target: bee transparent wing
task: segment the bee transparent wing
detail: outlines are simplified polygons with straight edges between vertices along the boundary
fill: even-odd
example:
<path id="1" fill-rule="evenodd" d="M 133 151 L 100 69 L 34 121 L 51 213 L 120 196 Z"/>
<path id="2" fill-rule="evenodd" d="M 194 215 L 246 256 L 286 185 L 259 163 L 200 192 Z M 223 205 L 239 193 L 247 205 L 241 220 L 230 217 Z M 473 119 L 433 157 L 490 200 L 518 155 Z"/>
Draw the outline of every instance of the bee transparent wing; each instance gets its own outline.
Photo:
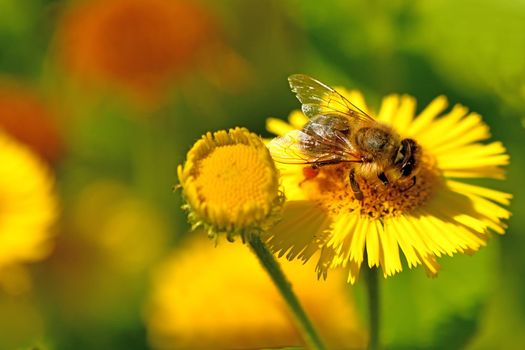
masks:
<path id="1" fill-rule="evenodd" d="M 268 145 L 272 157 L 276 162 L 288 164 L 334 164 L 342 162 L 362 162 L 359 156 L 354 150 L 349 142 L 344 136 L 337 132 L 337 141 L 332 140 L 323 135 L 316 134 L 312 135 L 307 134 L 300 130 L 293 130 L 283 136 L 274 138 Z"/>
<path id="2" fill-rule="evenodd" d="M 331 113 L 345 116 L 351 120 L 370 121 L 374 121 L 374 119 L 335 90 L 327 85 L 309 76 L 302 74 L 293 74 L 288 79 L 289 83 L 292 90 L 296 95 L 302 106 L 303 113 L 310 118 L 322 114 Z"/>

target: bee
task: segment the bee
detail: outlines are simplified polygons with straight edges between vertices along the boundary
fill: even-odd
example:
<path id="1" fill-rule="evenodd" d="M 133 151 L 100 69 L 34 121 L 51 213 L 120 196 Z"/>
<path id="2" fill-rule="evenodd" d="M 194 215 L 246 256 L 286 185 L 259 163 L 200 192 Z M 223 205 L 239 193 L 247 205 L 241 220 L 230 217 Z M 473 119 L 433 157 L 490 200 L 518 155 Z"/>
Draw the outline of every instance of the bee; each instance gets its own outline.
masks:
<path id="1" fill-rule="evenodd" d="M 302 104 L 302 111 L 310 119 L 301 130 L 293 130 L 283 136 L 275 138 L 270 143 L 270 148 L 273 159 L 279 163 L 309 165 L 304 174 L 313 177 L 320 167 L 345 163 L 351 164 L 348 177 L 354 197 L 358 200 L 363 200 L 363 194 L 357 180 L 358 176 L 367 179 L 378 178 L 383 185 L 411 179 L 412 183 L 407 189 L 415 185 L 421 150 L 415 140 L 408 138 L 401 139 L 400 135 L 389 126 L 379 122 L 365 112 L 334 89 L 312 77 L 302 74 L 295 74 L 288 78 L 291 89 Z"/>

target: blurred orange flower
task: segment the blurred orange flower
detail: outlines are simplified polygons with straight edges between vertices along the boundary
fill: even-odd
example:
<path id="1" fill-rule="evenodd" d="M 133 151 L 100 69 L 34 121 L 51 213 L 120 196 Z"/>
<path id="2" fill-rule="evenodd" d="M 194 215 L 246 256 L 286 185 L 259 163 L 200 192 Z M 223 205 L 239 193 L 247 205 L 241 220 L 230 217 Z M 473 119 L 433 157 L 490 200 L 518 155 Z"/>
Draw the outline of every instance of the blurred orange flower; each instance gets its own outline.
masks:
<path id="1" fill-rule="evenodd" d="M 63 150 L 63 143 L 55 121 L 51 108 L 36 94 L 28 89 L 25 89 L 3 81 L 0 85 L 0 128 L 2 128 L 9 134 L 21 142 L 27 145 L 44 158 L 50 162 L 54 162 L 58 160 L 62 154 Z"/>
<path id="2" fill-rule="evenodd" d="M 253 349 L 303 345 L 300 333 L 284 301 L 255 257 L 245 245 L 223 243 L 216 247 L 202 236 L 179 247 L 158 270 L 154 278 L 150 300 L 146 310 L 146 320 L 150 342 L 154 349 Z M 315 275 L 303 267 L 302 263 L 282 261 L 282 265 L 306 311 L 331 349 L 352 348 L 364 348 L 366 337 L 360 326 L 355 306 L 352 299 L 345 288 L 344 277 L 340 275 L 328 281 L 318 281 Z"/>
<path id="3" fill-rule="evenodd" d="M 103 82 L 116 84 L 120 87 L 125 87 L 130 92 L 147 100 L 157 97 L 167 86 L 170 80 L 184 72 L 194 63 L 203 50 L 215 41 L 215 27 L 206 10 L 192 1 L 170 0 L 93 0 L 74 7 L 67 12 L 59 26 L 58 37 L 59 53 L 66 68 L 82 78 L 93 79 Z"/>

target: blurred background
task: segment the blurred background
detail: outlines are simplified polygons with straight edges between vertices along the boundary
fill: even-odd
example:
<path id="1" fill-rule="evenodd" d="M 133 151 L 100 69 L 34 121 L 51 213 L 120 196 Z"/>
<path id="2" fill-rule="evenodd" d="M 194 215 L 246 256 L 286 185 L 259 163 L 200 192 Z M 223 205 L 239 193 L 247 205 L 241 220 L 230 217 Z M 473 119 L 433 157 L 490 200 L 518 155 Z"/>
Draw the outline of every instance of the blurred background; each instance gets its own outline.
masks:
<path id="1" fill-rule="evenodd" d="M 513 194 L 508 234 L 496 238 L 473 257 L 442 258 L 443 268 L 438 279 L 427 279 L 421 268 L 382 281 L 382 340 L 387 349 L 523 349 L 525 345 L 525 235 L 525 188 L 522 177 L 525 170 L 525 3 L 521 1 L 417 1 L 413 0 L 379 1 L 276 1 L 92 0 L 0 0 L 0 126 L 11 141 L 31 154 L 54 181 L 54 186 L 40 186 L 56 203 L 56 219 L 43 224 L 38 235 L 29 230 L 18 231 L 20 254 L 9 254 L 0 248 L 0 349 L 172 349 L 257 348 L 301 346 L 300 338 L 284 306 L 257 264 L 240 243 L 215 249 L 199 232 L 190 234 L 181 208 L 180 194 L 171 190 L 176 181 L 176 166 L 182 162 L 188 149 L 205 132 L 242 125 L 266 137 L 265 118 L 284 117 L 299 106 L 285 79 L 292 73 L 304 72 L 332 85 L 341 85 L 362 90 L 371 106 L 378 108 L 381 97 L 390 93 L 409 93 L 417 98 L 420 110 L 435 97 L 444 93 L 452 104 L 460 103 L 481 114 L 490 126 L 494 139 L 502 140 L 512 157 L 507 180 L 478 182 Z M 314 268 L 286 266 L 304 304 L 333 349 L 362 348 L 366 343 L 366 303 L 361 286 L 347 287 L 336 272 L 325 282 L 316 282 Z M 28 173 L 0 186 L 1 219 L 11 215 L 7 208 L 9 187 L 41 175 Z M 0 233 L 0 246 L 8 246 L 13 239 L 4 229 Z M 36 252 L 35 240 L 46 244 Z"/>

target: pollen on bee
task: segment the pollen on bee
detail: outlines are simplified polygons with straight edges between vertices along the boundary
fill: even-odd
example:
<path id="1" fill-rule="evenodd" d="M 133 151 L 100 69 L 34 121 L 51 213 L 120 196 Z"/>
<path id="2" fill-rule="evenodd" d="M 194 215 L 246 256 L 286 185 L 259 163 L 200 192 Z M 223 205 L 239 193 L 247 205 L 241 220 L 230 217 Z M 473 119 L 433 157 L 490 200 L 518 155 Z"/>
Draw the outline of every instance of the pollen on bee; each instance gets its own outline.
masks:
<path id="1" fill-rule="evenodd" d="M 314 178 L 319 174 L 319 168 L 317 168 L 310 166 L 308 166 L 303 168 L 303 175 L 306 181 Z"/>

